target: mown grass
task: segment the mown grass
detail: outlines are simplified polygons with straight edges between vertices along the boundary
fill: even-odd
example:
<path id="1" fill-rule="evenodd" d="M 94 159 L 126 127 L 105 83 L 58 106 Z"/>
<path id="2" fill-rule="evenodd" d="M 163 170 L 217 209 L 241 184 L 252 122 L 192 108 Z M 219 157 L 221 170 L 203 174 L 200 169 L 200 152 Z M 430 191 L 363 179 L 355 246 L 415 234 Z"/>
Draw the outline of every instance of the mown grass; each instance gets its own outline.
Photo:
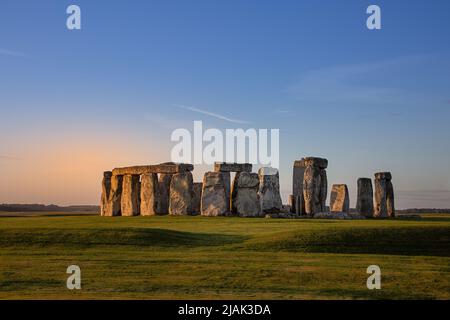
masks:
<path id="1" fill-rule="evenodd" d="M 450 215 L 426 215 L 420 220 L 364 220 L 360 221 L 185 217 L 130 217 L 109 218 L 94 216 L 57 216 L 7 217 L 0 218 L 0 298 L 65 299 L 93 298 L 98 299 L 289 299 L 450 299 Z M 82 271 L 82 289 L 71 291 L 66 288 L 66 267 L 72 264 L 79 265 Z M 368 290 L 366 286 L 366 267 L 373 264 L 380 265 L 382 272 L 382 290 Z"/>

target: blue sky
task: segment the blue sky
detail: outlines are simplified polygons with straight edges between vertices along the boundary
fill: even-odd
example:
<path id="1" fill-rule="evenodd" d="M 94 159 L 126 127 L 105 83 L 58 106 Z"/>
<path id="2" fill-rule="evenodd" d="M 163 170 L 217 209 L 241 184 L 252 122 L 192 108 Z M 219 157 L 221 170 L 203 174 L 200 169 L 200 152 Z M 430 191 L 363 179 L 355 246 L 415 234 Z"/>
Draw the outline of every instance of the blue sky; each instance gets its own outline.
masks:
<path id="1" fill-rule="evenodd" d="M 347 183 L 352 196 L 351 205 L 355 205 L 356 178 L 373 176 L 374 171 L 392 171 L 398 207 L 450 207 L 450 126 L 450 36 L 449 1 L 167 1 L 2 1 L 0 5 L 0 103 L 2 123 L 0 127 L 0 202 L 36 202 L 66 204 L 98 202 L 101 172 L 115 166 L 168 161 L 173 143 L 169 140 L 172 130 L 179 127 L 192 128 L 194 120 L 203 120 L 204 126 L 220 128 L 280 128 L 280 174 L 283 197 L 290 193 L 293 160 L 306 156 L 323 156 L 329 159 L 329 183 Z M 69 4 L 80 5 L 82 13 L 82 30 L 70 31 L 66 28 L 66 9 Z M 382 14 L 382 29 L 374 31 L 366 29 L 366 8 L 371 4 L 380 5 Z M 195 169 L 195 180 L 200 180 L 206 166 Z"/>

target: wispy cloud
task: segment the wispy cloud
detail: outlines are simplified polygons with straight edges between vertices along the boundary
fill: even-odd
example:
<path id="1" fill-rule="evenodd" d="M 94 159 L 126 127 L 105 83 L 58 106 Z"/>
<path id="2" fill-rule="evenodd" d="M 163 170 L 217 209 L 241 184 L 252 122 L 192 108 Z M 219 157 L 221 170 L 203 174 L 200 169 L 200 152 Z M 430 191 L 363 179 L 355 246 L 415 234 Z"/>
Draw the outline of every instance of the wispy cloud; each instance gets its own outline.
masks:
<path id="1" fill-rule="evenodd" d="M 17 51 L 10 50 L 2 48 L 0 48 L 0 55 L 10 56 L 15 57 L 27 57 L 29 56 L 25 53 Z"/>
<path id="2" fill-rule="evenodd" d="M 231 118 L 223 115 L 212 112 L 194 107 L 190 106 L 182 105 L 178 104 L 174 104 L 173 106 L 187 110 L 206 115 L 222 120 L 238 124 L 249 124 L 250 122 L 243 120 Z"/>
<path id="3" fill-rule="evenodd" d="M 5 155 L 0 155 L 0 160 L 22 160 L 22 159 L 17 157 Z"/>

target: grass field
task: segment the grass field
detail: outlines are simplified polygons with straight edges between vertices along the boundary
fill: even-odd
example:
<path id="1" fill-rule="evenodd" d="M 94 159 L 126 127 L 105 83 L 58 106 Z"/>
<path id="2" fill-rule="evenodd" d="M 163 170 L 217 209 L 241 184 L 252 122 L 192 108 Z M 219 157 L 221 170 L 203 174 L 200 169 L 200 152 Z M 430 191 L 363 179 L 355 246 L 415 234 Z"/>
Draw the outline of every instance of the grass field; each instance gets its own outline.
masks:
<path id="1" fill-rule="evenodd" d="M 98 216 L 53 214 L 48 216 L 40 214 L 24 217 L 0 217 L 0 299 L 7 299 L 219 299 L 450 299 L 450 215 L 425 215 L 419 220 L 309 220 L 191 217 L 127 217 L 107 218 Z M 366 286 L 366 268 L 371 264 L 379 265 L 382 272 L 382 290 L 368 290 Z M 71 263 L 81 267 L 82 290 L 67 290 L 66 285 L 66 269 Z"/>

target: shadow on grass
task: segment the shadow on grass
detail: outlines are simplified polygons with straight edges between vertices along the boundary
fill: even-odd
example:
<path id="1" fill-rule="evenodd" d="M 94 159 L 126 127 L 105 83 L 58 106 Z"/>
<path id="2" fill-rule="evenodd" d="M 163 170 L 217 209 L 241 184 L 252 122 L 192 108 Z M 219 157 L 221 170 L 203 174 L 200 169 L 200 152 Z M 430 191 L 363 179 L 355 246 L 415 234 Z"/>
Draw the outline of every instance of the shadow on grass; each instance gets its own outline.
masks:
<path id="1" fill-rule="evenodd" d="M 287 233 L 272 236 L 270 239 L 252 239 L 246 243 L 246 247 L 253 250 L 272 251 L 276 251 L 280 250 L 295 252 L 330 253 L 359 254 L 383 254 L 404 255 L 427 256 L 450 256 L 450 229 L 445 227 L 413 227 L 391 228 L 353 228 L 332 228 L 324 230 L 300 232 L 298 231 Z"/>
<path id="2" fill-rule="evenodd" d="M 246 237 L 231 235 L 187 232 L 156 228 L 129 228 L 99 229 L 65 229 L 35 228 L 21 229 L 4 229 L 0 231 L 0 246 L 7 247 L 24 245 L 29 246 L 49 246 L 54 245 L 72 247 L 80 247 L 102 245 L 119 245 L 142 246 L 169 247 L 187 247 L 210 246 L 218 246 L 236 243 L 244 241 Z"/>

